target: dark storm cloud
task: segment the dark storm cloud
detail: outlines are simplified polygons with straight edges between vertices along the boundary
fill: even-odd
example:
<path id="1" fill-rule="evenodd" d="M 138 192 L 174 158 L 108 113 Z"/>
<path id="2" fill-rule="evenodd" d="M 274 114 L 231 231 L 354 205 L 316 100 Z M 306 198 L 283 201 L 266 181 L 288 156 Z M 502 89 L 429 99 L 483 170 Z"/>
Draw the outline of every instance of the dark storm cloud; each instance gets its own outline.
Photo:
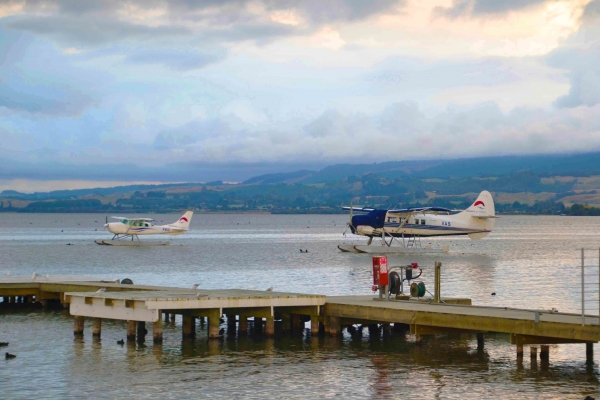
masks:
<path id="1" fill-rule="evenodd" d="M 35 16 L 27 15 L 23 16 L 12 17 L 2 24 L 6 28 L 29 33 L 44 37 L 49 37 L 65 43 L 71 46 L 98 46 L 133 39 L 163 39 L 190 36 L 191 32 L 186 28 L 174 26 L 165 26 L 151 27 L 114 20 L 80 18 L 68 15 Z"/>
<path id="2" fill-rule="evenodd" d="M 326 23 L 363 20 L 377 14 L 390 11 L 404 4 L 406 0 L 378 0 L 374 1 L 338 0 L 277 1 L 273 0 L 171 1 L 144 1 L 140 0 L 120 1 L 111 0 L 99 1 L 55 0 L 24 0 L 24 14 L 12 17 L 3 23 L 5 27 L 59 40 L 67 45 L 96 46 L 129 39 L 161 39 L 192 35 L 187 23 L 196 23 L 195 32 L 204 42 L 253 40 L 262 41 L 279 37 L 307 33 Z M 308 22 L 309 27 L 280 24 L 272 21 L 265 15 L 248 10 L 250 5 L 261 7 L 268 12 L 279 11 L 295 11 Z M 159 25 L 152 26 L 143 25 L 143 21 L 129 21 L 124 15 L 134 10 L 166 10 Z"/>
<path id="3" fill-rule="evenodd" d="M 452 18 L 463 16 L 495 16 L 505 14 L 512 11 L 519 11 L 551 0 L 454 0 L 452 7 L 438 7 L 434 10 L 436 15 Z"/>

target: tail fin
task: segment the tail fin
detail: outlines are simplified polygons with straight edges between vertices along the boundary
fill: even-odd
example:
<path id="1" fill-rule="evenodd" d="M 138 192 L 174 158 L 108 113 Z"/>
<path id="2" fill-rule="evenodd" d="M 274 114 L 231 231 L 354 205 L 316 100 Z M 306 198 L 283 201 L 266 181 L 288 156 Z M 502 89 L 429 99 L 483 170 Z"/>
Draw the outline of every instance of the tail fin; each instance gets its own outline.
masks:
<path id="1" fill-rule="evenodd" d="M 492 196 L 489 191 L 482 191 L 478 197 L 473 204 L 469 208 L 464 211 L 471 213 L 471 216 L 480 218 L 493 217 L 495 216 L 495 208 Z"/>
<path id="2" fill-rule="evenodd" d="M 494 229 L 496 216 L 495 215 L 495 208 L 491 193 L 487 191 L 482 191 L 473 204 L 468 208 L 462 212 L 456 215 L 474 228 L 481 229 L 481 232 L 472 233 L 468 235 L 471 239 L 480 239 L 486 236 Z"/>
<path id="3" fill-rule="evenodd" d="M 174 225 L 175 225 L 180 229 L 184 230 L 188 230 L 190 225 L 193 214 L 193 212 L 191 211 L 187 211 L 178 221 L 173 224 Z"/>

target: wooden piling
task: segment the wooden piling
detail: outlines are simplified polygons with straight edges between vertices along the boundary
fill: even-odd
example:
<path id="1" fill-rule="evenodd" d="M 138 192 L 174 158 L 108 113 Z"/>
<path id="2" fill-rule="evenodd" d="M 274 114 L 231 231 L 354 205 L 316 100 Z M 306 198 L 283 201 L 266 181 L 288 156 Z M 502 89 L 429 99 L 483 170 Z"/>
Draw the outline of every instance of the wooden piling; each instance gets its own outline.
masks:
<path id="1" fill-rule="evenodd" d="M 168 322 L 169 320 L 169 314 L 170 313 L 166 312 L 164 314 L 164 322 Z"/>
<path id="2" fill-rule="evenodd" d="M 136 335 L 136 321 L 127 320 L 127 341 L 135 341 Z"/>
<path id="3" fill-rule="evenodd" d="M 291 314 L 290 318 L 292 327 L 292 332 L 295 334 L 303 331 L 304 327 L 304 324 L 301 319 L 300 315 Z"/>
<path id="4" fill-rule="evenodd" d="M 480 332 L 478 333 L 477 334 L 477 349 L 479 350 L 483 350 L 485 341 L 485 338 L 484 333 Z"/>
<path id="5" fill-rule="evenodd" d="M 319 317 L 317 316 L 311 316 L 311 333 L 314 337 L 315 336 L 319 334 Z"/>
<path id="6" fill-rule="evenodd" d="M 530 358 L 534 360 L 538 359 L 537 358 L 537 347 L 531 346 L 530 349 Z"/>
<path id="7" fill-rule="evenodd" d="M 170 315 L 170 321 L 171 323 L 175 323 L 176 321 L 176 314 L 172 313 Z"/>
<path id="8" fill-rule="evenodd" d="M 84 320 L 85 320 L 83 316 L 75 316 L 74 319 L 74 335 L 77 336 L 83 336 L 84 332 Z"/>
<path id="9" fill-rule="evenodd" d="M 240 315 L 239 318 L 239 322 L 238 331 L 240 334 L 245 333 L 243 334 L 247 333 L 248 329 L 248 317 L 244 315 Z"/>
<path id="10" fill-rule="evenodd" d="M 287 313 L 283 313 L 282 315 L 281 313 L 282 327 L 282 332 L 287 333 L 289 333 L 291 330 L 291 315 Z"/>
<path id="11" fill-rule="evenodd" d="M 219 330 L 220 332 L 220 322 L 221 314 L 220 309 L 210 309 L 208 313 L 208 335 L 209 339 L 215 339 L 220 337 Z"/>
<path id="12" fill-rule="evenodd" d="M 236 330 L 236 315 L 231 314 L 227 314 L 227 330 L 228 334 L 234 334 Z"/>
<path id="13" fill-rule="evenodd" d="M 586 343 L 586 362 L 589 363 L 593 363 L 594 353 L 593 347 L 593 343 Z"/>
<path id="14" fill-rule="evenodd" d="M 102 318 L 93 318 L 93 322 L 92 333 L 94 337 L 98 337 L 98 339 L 101 335 Z"/>
<path id="15" fill-rule="evenodd" d="M 549 359 L 549 353 L 550 349 L 549 345 L 541 345 L 540 348 L 540 359 L 546 361 L 550 360 Z"/>
<path id="16" fill-rule="evenodd" d="M 184 339 L 193 338 L 195 333 L 194 324 L 195 320 L 193 316 L 184 314 L 182 317 L 182 336 Z"/>
<path id="17" fill-rule="evenodd" d="M 273 336 L 274 334 L 275 329 L 274 328 L 275 324 L 274 323 L 274 317 L 272 316 L 270 316 L 266 318 L 265 327 L 265 335 L 268 336 Z"/>
<path id="18" fill-rule="evenodd" d="M 254 324 L 253 324 L 255 332 L 256 331 L 260 331 L 262 330 L 262 326 L 263 322 L 262 317 L 256 317 L 255 315 L 254 320 Z"/>
<path id="19" fill-rule="evenodd" d="M 153 341 L 156 345 L 163 342 L 163 322 L 160 318 L 155 322 L 153 324 Z"/>
<path id="20" fill-rule="evenodd" d="M 145 336 L 147 332 L 146 330 L 145 323 L 144 321 L 137 321 L 137 340 L 139 343 L 143 343 L 145 340 Z"/>
<path id="21" fill-rule="evenodd" d="M 517 357 L 518 359 L 522 359 L 523 357 L 523 345 L 521 344 L 517 344 L 516 348 L 517 350 Z"/>
<path id="22" fill-rule="evenodd" d="M 328 317 L 329 321 L 329 335 L 332 336 L 336 336 L 340 334 L 341 334 L 341 329 L 340 318 L 338 317 Z"/>

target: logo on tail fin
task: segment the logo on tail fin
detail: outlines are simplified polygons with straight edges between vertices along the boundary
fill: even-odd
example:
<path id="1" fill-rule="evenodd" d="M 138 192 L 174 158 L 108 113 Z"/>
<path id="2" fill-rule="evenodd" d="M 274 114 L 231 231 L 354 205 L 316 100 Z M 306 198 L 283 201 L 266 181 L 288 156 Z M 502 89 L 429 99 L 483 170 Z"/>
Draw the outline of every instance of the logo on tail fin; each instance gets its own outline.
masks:
<path id="1" fill-rule="evenodd" d="M 185 222 L 189 222 L 187 218 L 185 217 L 181 217 L 179 220 L 179 222 L 183 221 Z"/>
<path id="2" fill-rule="evenodd" d="M 475 202 L 473 206 L 475 206 L 482 205 L 480 206 L 485 207 L 485 205 L 483 201 L 479 200 Z"/>

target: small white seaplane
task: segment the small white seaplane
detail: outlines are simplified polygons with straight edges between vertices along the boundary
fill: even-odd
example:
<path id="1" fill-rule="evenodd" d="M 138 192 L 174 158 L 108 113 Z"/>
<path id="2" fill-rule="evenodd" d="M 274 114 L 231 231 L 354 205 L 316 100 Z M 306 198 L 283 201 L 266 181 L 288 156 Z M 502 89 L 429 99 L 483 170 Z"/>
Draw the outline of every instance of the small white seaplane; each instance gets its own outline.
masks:
<path id="1" fill-rule="evenodd" d="M 103 226 L 110 232 L 114 234 L 112 240 L 96 240 L 96 243 L 102 245 L 142 245 L 139 239 L 139 235 L 179 235 L 187 232 L 193 215 L 193 211 L 187 211 L 179 220 L 171 224 L 163 225 L 154 225 L 154 219 L 150 218 L 130 218 L 113 216 L 111 218 L 120 220 L 116 222 L 107 223 Z M 143 245 L 169 245 L 169 242 L 165 242 L 151 241 Z M 131 238 L 131 241 L 125 241 L 120 239 Z M 133 241 L 137 238 L 137 242 Z"/>
<path id="2" fill-rule="evenodd" d="M 462 235 L 467 235 L 472 239 L 481 239 L 488 235 L 494 229 L 496 217 L 494 204 L 491 194 L 487 191 L 483 191 L 469 208 L 460 212 L 440 207 L 426 207 L 384 210 L 371 208 L 347 207 L 342 208 L 350 211 L 350 221 L 347 225 L 353 234 L 370 237 L 366 245 L 358 245 L 346 244 L 337 246 L 342 252 L 368 253 L 400 253 L 411 252 L 435 253 L 448 252 L 448 248 L 434 249 L 429 246 L 422 248 L 420 238 L 424 237 Z M 382 246 L 371 246 L 374 237 L 380 237 Z M 395 238 L 401 246 L 391 246 Z M 353 212 L 363 212 L 367 215 L 352 215 Z"/>

